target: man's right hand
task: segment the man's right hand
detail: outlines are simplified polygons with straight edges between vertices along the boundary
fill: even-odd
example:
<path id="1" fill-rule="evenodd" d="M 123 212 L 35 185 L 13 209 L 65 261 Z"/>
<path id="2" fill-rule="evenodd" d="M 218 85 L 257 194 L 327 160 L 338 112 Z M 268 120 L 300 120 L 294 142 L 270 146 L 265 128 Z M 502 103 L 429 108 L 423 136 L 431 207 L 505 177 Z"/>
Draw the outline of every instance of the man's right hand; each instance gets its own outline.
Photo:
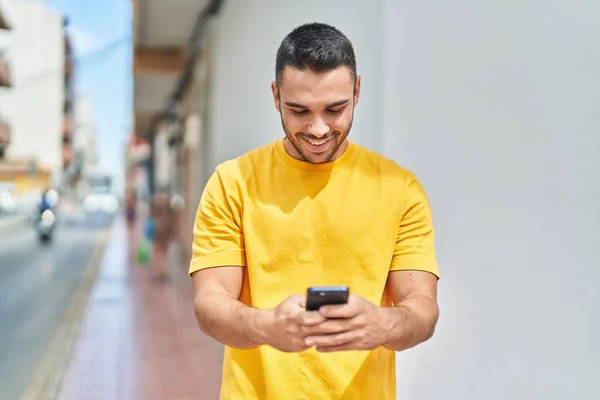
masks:
<path id="1" fill-rule="evenodd" d="M 283 352 L 300 352 L 309 349 L 305 342 L 306 334 L 304 328 L 310 326 L 317 325 L 327 320 L 319 313 L 305 310 L 306 297 L 301 295 L 291 295 L 274 309 L 268 311 L 268 318 L 266 318 L 265 335 L 265 344 L 269 345 Z"/>

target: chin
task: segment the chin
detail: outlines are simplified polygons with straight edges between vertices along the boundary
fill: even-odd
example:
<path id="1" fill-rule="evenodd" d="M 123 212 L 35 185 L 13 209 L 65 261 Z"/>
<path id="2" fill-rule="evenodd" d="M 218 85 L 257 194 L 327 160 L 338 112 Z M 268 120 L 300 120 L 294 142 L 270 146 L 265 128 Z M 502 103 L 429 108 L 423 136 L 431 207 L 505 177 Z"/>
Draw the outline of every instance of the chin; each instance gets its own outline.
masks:
<path id="1" fill-rule="evenodd" d="M 305 158 L 307 162 L 314 164 L 324 164 L 332 161 L 332 154 L 326 153 L 318 154 L 310 153 L 307 158 L 306 156 Z"/>
<path id="2" fill-rule="evenodd" d="M 337 138 L 333 137 L 335 138 L 330 139 L 329 143 L 325 145 L 328 148 L 322 149 L 324 150 L 319 152 L 311 151 L 311 146 L 307 145 L 305 139 L 301 138 L 296 139 L 299 141 L 298 146 L 302 151 L 302 155 L 305 160 L 311 163 L 320 164 L 330 162 L 336 153 L 339 147 L 339 143 L 337 142 Z"/>

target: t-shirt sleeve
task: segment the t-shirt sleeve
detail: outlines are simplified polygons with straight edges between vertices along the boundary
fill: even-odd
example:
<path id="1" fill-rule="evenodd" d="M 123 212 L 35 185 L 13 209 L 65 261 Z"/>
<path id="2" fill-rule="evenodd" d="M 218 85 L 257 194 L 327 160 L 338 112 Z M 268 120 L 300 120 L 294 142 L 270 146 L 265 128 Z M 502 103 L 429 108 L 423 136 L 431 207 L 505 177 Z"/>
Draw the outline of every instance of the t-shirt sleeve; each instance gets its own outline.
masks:
<path id="1" fill-rule="evenodd" d="M 434 242 L 434 229 L 430 205 L 424 189 L 414 175 L 410 174 L 404 192 L 404 199 L 394 253 L 391 264 L 390 271 L 403 270 L 419 270 L 429 272 L 440 278 Z"/>
<path id="2" fill-rule="evenodd" d="M 230 177 L 232 173 L 227 173 L 217 168 L 206 184 L 197 209 L 193 232 L 192 257 L 189 270 L 190 275 L 198 270 L 215 267 L 228 266 L 246 266 L 241 216 L 241 194 L 234 179 Z"/>

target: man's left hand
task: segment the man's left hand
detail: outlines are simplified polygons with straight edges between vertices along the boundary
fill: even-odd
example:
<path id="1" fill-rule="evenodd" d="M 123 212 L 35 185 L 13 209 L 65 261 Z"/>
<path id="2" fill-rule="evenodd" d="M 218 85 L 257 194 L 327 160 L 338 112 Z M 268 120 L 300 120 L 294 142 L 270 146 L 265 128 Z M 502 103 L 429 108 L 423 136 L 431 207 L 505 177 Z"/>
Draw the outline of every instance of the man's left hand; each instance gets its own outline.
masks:
<path id="1" fill-rule="evenodd" d="M 377 306 L 362 297 L 355 295 L 350 295 L 348 303 L 343 305 L 332 305 L 322 306 L 318 312 L 329 319 L 315 326 L 305 327 L 305 331 L 308 335 L 306 339 L 306 344 L 311 347 L 316 346 L 316 350 L 320 352 L 332 352 L 354 350 L 371 350 L 384 345 L 388 342 L 391 328 L 389 316 L 385 309 Z"/>

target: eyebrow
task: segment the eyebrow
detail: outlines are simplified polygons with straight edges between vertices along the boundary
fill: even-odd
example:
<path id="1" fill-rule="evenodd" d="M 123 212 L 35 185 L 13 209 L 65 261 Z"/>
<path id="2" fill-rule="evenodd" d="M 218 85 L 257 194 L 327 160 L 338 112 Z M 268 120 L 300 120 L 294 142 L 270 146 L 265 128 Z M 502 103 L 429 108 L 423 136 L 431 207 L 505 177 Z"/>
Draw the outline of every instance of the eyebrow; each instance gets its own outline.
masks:
<path id="1" fill-rule="evenodd" d="M 326 108 L 332 108 L 340 106 L 345 104 L 349 102 L 349 98 L 344 100 L 340 100 L 333 103 L 327 105 Z M 298 103 L 290 102 L 285 102 L 285 106 L 286 105 L 290 107 L 297 108 L 308 109 L 308 107 L 304 105 Z"/>

